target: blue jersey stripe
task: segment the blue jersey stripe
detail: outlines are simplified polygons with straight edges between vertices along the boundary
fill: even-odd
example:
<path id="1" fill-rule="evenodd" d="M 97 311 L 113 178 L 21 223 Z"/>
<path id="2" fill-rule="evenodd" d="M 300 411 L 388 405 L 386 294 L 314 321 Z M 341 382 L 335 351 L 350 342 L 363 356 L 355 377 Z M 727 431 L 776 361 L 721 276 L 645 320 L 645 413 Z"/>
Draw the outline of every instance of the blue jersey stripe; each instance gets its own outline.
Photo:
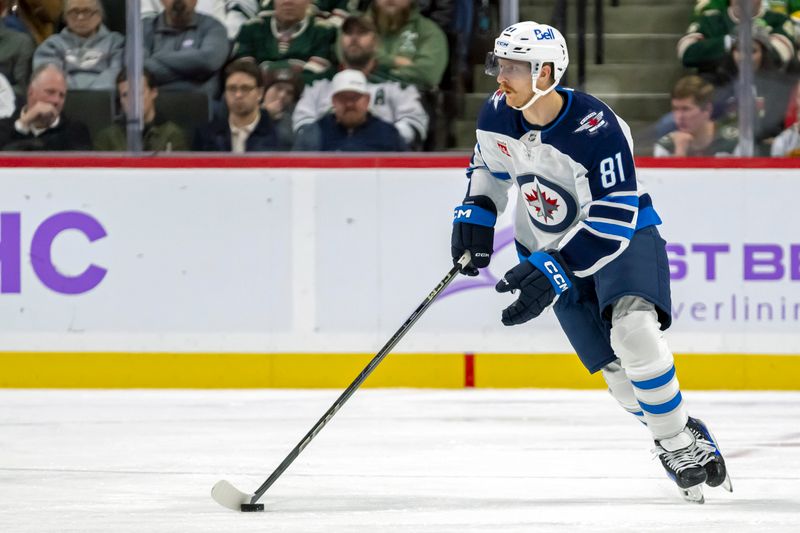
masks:
<path id="1" fill-rule="evenodd" d="M 591 228 L 603 233 L 623 237 L 629 240 L 631 239 L 635 231 L 633 228 L 625 227 L 610 223 L 586 221 L 585 223 Z"/>
<path id="2" fill-rule="evenodd" d="M 630 195 L 632 196 L 605 196 L 597 201 L 610 202 L 624 204 L 634 207 L 639 207 L 639 197 Z"/>

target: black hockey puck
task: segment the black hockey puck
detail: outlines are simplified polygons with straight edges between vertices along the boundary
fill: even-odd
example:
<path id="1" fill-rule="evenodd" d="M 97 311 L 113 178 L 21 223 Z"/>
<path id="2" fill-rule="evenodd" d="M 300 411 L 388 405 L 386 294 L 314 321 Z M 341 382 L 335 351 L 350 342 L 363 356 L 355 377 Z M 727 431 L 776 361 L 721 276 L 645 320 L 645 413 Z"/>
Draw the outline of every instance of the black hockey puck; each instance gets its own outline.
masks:
<path id="1" fill-rule="evenodd" d="M 264 504 L 260 503 L 254 503 L 256 504 L 248 503 L 242 503 L 241 506 L 241 512 L 259 512 L 264 511 Z"/>

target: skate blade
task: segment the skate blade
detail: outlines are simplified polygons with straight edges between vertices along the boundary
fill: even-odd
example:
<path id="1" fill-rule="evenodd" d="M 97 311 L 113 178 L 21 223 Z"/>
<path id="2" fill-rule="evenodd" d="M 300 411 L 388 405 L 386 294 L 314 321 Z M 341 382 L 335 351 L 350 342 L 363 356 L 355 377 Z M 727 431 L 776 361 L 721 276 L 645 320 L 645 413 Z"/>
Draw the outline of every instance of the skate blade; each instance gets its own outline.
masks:
<path id="1" fill-rule="evenodd" d="M 726 472 L 726 477 L 722 484 L 720 486 L 727 491 L 731 493 L 733 492 L 732 484 L 729 474 L 728 476 Z"/>
<path id="2" fill-rule="evenodd" d="M 701 485 L 696 486 L 687 488 L 687 489 L 679 489 L 684 500 L 691 503 L 704 504 L 704 497 Z"/>

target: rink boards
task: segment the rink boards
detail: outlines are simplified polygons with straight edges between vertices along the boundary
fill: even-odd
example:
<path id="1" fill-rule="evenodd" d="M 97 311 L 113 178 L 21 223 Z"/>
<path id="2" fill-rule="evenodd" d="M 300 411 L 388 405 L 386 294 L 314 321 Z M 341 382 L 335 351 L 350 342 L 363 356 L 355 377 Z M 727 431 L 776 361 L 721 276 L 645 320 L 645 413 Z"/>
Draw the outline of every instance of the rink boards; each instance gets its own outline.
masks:
<path id="1" fill-rule="evenodd" d="M 350 382 L 448 270 L 451 211 L 464 194 L 466 157 L 332 158 L 294 159 L 10 159 L 0 160 L 0 319 L 4 325 L 0 361 L 0 387 L 340 387 Z M 728 389 L 800 389 L 800 241 L 794 209 L 800 190 L 800 170 L 794 162 L 720 160 L 676 161 L 671 169 L 643 159 L 638 176 L 650 192 L 665 223 L 660 228 L 669 245 L 674 323 L 668 334 L 685 388 Z M 366 386 L 601 388 L 602 380 L 583 372 L 551 313 L 523 327 L 505 328 L 499 322 L 500 311 L 511 299 L 493 292 L 494 282 L 515 263 L 509 212 L 498 220 L 493 265 L 477 278 L 458 278 L 368 381 Z"/>

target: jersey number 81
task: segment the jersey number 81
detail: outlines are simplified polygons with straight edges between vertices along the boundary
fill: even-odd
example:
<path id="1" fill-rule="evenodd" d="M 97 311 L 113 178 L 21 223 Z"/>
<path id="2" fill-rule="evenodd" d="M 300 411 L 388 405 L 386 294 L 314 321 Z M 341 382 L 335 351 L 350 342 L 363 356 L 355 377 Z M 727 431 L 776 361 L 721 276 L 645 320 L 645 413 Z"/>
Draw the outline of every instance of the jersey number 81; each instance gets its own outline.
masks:
<path id="1" fill-rule="evenodd" d="M 604 188 L 611 188 L 617 184 L 617 175 L 619 175 L 619 182 L 621 183 L 625 181 L 625 177 L 623 167 L 622 165 L 621 152 L 617 152 L 614 156 L 603 159 L 600 164 L 601 182 Z"/>

